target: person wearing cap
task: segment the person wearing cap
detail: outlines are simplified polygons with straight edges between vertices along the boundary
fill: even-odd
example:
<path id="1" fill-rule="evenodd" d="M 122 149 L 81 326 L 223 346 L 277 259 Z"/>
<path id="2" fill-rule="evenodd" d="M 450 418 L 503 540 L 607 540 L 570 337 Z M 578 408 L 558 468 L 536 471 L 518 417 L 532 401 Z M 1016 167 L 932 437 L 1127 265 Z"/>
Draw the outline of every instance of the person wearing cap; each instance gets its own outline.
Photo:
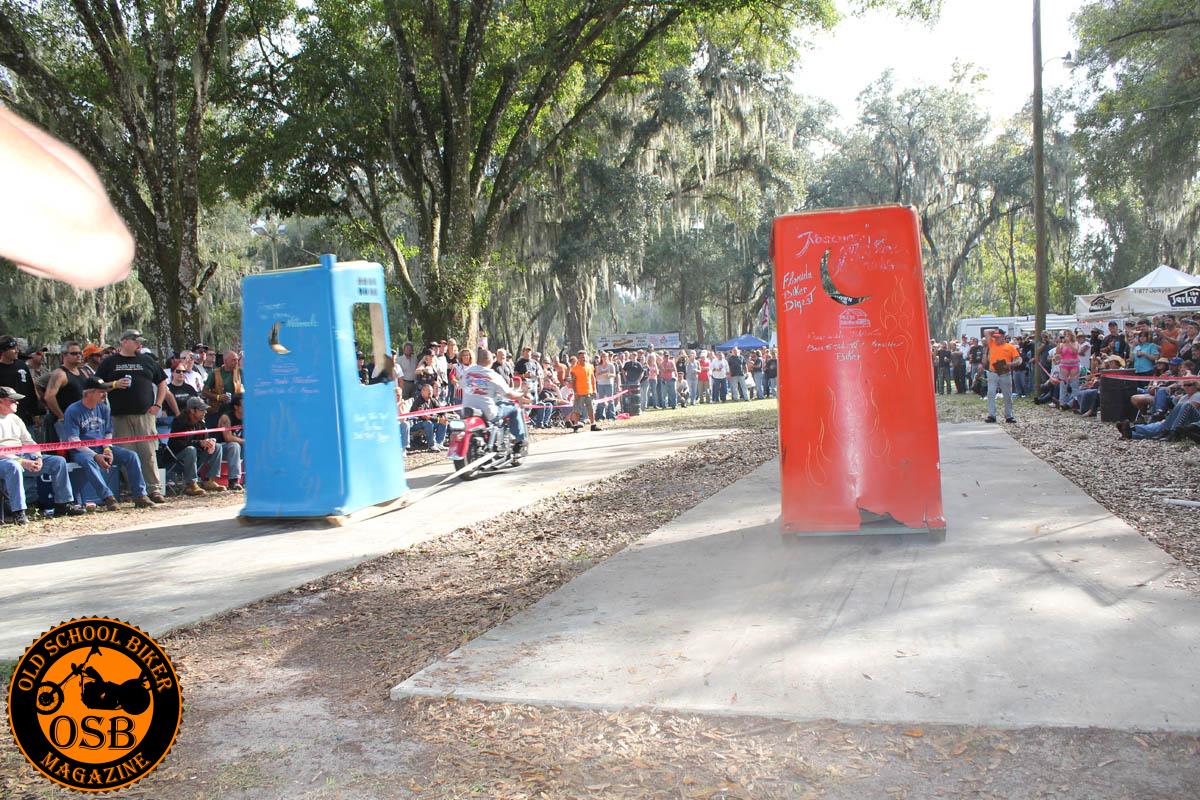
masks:
<path id="1" fill-rule="evenodd" d="M 24 477 L 27 473 L 40 477 L 44 475 L 51 478 L 56 517 L 81 515 L 87 512 L 75 503 L 70 483 L 65 459 L 56 455 L 43 455 L 38 451 L 0 456 L 0 483 L 16 524 L 23 525 L 28 523 Z M 36 445 L 24 422 L 17 413 L 17 407 L 23 396 L 10 387 L 0 385 L 0 448 L 30 446 Z"/>
<path id="2" fill-rule="evenodd" d="M 201 496 L 209 492 L 220 492 L 226 489 L 214 479 L 220 475 L 224 450 L 211 435 L 199 433 L 193 435 L 172 436 L 168 441 L 168 447 L 175 456 L 183 471 L 186 484 L 184 493 L 190 496 Z M 202 398 L 190 398 L 183 412 L 172 421 L 171 434 L 185 434 L 204 430 L 208 405 Z M 207 468 L 206 478 L 201 484 L 198 471 L 201 463 Z"/>
<path id="3" fill-rule="evenodd" d="M 987 405 L 988 415 L 985 422 L 996 423 L 996 395 L 998 391 L 1003 392 L 1006 422 L 1015 423 L 1013 412 L 1013 386 L 1012 369 L 1019 366 L 1022 360 L 1017 348 L 1007 341 L 1003 331 L 997 329 L 991 333 L 987 356 Z"/>
<path id="4" fill-rule="evenodd" d="M 103 350 L 99 345 L 93 344 L 88 344 L 82 348 L 82 362 L 80 370 L 84 377 L 93 377 L 104 357 Z"/>
<path id="5" fill-rule="evenodd" d="M 58 430 L 68 407 L 82 398 L 84 384 L 88 376 L 82 371 L 83 351 L 80 344 L 75 341 L 66 341 L 62 348 L 62 365 L 49 373 L 43 398 L 46 411 L 43 437 L 46 442 L 56 442 L 61 440 L 61 435 Z"/>
<path id="6" fill-rule="evenodd" d="M 105 473 L 114 466 L 123 471 L 135 505 L 140 508 L 152 507 L 138 454 L 131 449 L 118 445 L 87 445 L 70 450 L 70 459 L 83 470 L 84 479 L 109 512 L 118 510 L 119 506 L 105 477 Z M 110 391 L 110 384 L 93 376 L 85 379 L 82 385 L 82 396 L 66 408 L 58 431 L 63 442 L 81 442 L 112 439 L 115 432 L 109 405 L 105 401 Z"/>
<path id="7" fill-rule="evenodd" d="M 16 413 L 28 428 L 34 428 L 39 411 L 39 405 L 33 380 L 33 374 L 25 360 L 20 358 L 20 349 L 18 340 L 11 336 L 1 336 L 0 341 L 0 386 L 7 386 L 21 396 Z"/>
<path id="8" fill-rule="evenodd" d="M 102 362 L 96 373 L 96 378 L 112 382 L 112 391 L 108 399 L 112 414 L 113 429 L 117 437 L 153 437 L 157 434 L 156 419 L 166 403 L 174 414 L 178 414 L 174 398 L 168 392 L 167 376 L 159 364 L 149 355 L 139 352 L 144 338 L 139 330 L 127 329 L 121 333 L 119 350 Z M 138 455 L 151 502 L 165 503 L 159 475 L 156 455 L 157 441 L 152 438 L 128 445 Z"/>

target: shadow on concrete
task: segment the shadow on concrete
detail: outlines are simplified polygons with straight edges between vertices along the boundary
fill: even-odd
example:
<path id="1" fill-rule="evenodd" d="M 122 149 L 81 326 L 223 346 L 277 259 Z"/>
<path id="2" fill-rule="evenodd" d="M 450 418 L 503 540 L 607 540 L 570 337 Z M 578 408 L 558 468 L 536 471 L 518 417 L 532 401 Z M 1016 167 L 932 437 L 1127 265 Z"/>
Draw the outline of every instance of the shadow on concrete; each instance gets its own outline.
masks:
<path id="1" fill-rule="evenodd" d="M 150 528 L 143 527 L 110 533 L 90 534 L 48 544 L 0 551 L 0 570 L 124 554 L 198 546 L 228 541 L 248 540 L 313 528 L 320 530 L 325 527 L 322 522 L 307 519 L 266 518 L 243 522 L 234 517 Z M 408 481 L 410 493 L 435 485 L 446 475 L 421 475 Z M 328 527 L 328 535 L 353 536 L 353 528 Z"/>

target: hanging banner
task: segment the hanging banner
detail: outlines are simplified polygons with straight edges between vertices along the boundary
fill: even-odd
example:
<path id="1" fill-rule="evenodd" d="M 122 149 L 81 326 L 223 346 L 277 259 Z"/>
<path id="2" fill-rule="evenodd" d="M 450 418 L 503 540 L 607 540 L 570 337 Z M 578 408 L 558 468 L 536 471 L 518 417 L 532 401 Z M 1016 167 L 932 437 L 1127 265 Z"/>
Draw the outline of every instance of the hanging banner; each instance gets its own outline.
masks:
<path id="1" fill-rule="evenodd" d="M 802 213 L 775 218 L 772 242 L 778 337 L 783 527 L 790 532 L 858 531 L 863 514 L 888 515 L 905 526 L 924 529 L 944 529 L 936 417 L 926 304 L 916 214 L 910 207 L 888 206 Z"/>
<path id="2" fill-rule="evenodd" d="M 680 349 L 682 345 L 679 332 L 670 332 L 668 333 L 635 333 L 603 335 L 597 337 L 598 346 L 600 350 L 615 350 L 648 349 L 652 346 L 656 349 Z"/>
<path id="3" fill-rule="evenodd" d="M 1130 287 L 1097 294 L 1076 296 L 1076 316 L 1081 321 L 1097 321 L 1118 318 L 1149 317 L 1161 314 L 1193 312 L 1200 310 L 1200 286 L 1180 287 Z"/>

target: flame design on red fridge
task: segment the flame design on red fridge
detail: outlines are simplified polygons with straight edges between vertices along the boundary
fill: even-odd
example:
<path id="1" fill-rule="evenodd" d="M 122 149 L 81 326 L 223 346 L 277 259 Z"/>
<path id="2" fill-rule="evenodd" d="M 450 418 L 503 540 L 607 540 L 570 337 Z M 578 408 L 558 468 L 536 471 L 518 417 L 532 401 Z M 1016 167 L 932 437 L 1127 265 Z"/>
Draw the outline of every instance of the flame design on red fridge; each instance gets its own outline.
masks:
<path id="1" fill-rule="evenodd" d="M 860 528 L 861 510 L 892 517 L 906 527 L 944 529 L 936 417 L 925 292 L 916 215 L 912 207 L 888 206 L 826 210 L 782 216 L 774 221 L 772 244 L 778 325 L 782 515 L 785 531 L 846 531 Z"/>

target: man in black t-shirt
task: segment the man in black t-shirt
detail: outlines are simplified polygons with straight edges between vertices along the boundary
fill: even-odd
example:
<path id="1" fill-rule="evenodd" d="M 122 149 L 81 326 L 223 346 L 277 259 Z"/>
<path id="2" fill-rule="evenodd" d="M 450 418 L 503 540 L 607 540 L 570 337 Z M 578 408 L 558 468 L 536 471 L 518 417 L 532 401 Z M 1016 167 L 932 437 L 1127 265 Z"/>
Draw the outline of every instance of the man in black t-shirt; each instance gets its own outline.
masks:
<path id="1" fill-rule="evenodd" d="M 622 383 L 622 389 L 628 392 L 622 397 L 622 405 L 625 410 L 632 413 L 633 409 L 634 397 L 640 401 L 640 385 L 646 375 L 646 367 L 634 354 L 630 353 L 628 359 L 620 368 L 620 379 Z"/>
<path id="2" fill-rule="evenodd" d="M 745 377 L 745 361 L 738 348 L 734 347 L 727 358 L 732 399 L 740 399 L 747 402 L 749 398 Z"/>
<path id="3" fill-rule="evenodd" d="M 527 370 L 527 366 L 532 354 L 532 349 L 528 346 L 524 346 L 521 351 L 521 354 L 515 361 L 513 365 L 514 371 L 517 375 L 525 375 Z"/>
<path id="4" fill-rule="evenodd" d="M 143 338 L 140 331 L 129 329 L 122 333 L 118 351 L 104 360 L 97 370 L 96 377 L 114 383 L 109 398 L 115 437 L 153 436 L 157 434 L 155 421 L 168 394 L 167 375 L 150 355 L 139 352 Z M 150 499 L 156 503 L 165 503 L 156 459 L 157 441 L 152 439 L 126 445 L 138 454 Z"/>
<path id="5" fill-rule="evenodd" d="M 19 341 L 13 336 L 2 336 L 0 340 L 0 386 L 7 386 L 23 396 L 18 402 L 15 414 L 25 423 L 30 432 L 36 430 L 35 420 L 39 412 L 38 398 L 31 370 L 24 360 L 19 358 Z"/>
<path id="6" fill-rule="evenodd" d="M 978 339 L 971 337 L 970 344 L 967 355 L 968 371 L 968 383 L 969 387 L 974 385 L 977 376 L 983 374 L 983 365 L 984 347 L 980 344 Z"/>

